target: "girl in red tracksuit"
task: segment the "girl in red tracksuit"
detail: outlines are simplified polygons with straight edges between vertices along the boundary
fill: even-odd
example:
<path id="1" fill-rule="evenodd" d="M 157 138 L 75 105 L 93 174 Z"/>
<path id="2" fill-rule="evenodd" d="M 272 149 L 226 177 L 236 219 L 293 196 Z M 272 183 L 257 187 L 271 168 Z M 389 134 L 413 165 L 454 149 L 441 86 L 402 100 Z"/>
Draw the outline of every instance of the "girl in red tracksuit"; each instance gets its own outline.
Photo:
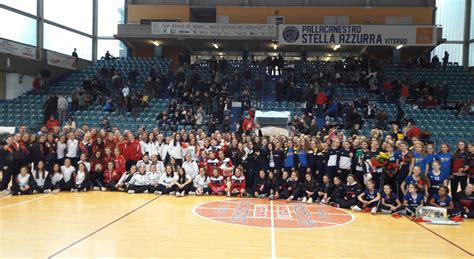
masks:
<path id="1" fill-rule="evenodd" d="M 113 152 L 116 150 L 114 149 L 105 148 L 104 152 L 103 161 L 103 165 L 102 163 L 103 168 L 107 168 L 108 163 L 111 161 L 113 162 L 114 160 L 114 156 Z"/>
<path id="2" fill-rule="evenodd" d="M 128 134 L 129 140 L 129 141 L 126 145 L 124 152 L 124 156 L 126 160 L 126 170 L 129 170 L 131 166 L 137 163 L 137 161 L 141 160 L 142 156 L 140 144 L 138 140 L 137 141 L 133 135 L 134 134 Z"/>
<path id="3" fill-rule="evenodd" d="M 469 170 L 468 156 L 468 152 L 466 144 L 464 141 L 459 141 L 457 147 L 458 147 L 457 151 L 453 154 L 452 159 L 452 173 L 450 177 L 451 181 L 450 186 L 451 184 L 451 190 L 453 193 L 457 193 L 458 187 L 460 184 L 461 190 L 465 189 L 467 185 L 467 174 Z"/>
<path id="4" fill-rule="evenodd" d="M 209 155 L 209 159 L 207 161 L 207 172 L 211 172 L 212 173 L 214 169 L 219 169 L 220 163 L 219 159 L 216 158 L 214 152 L 210 152 Z"/>
<path id="5" fill-rule="evenodd" d="M 224 192 L 226 187 L 224 178 L 221 176 L 218 168 L 216 168 L 212 171 L 212 175 L 210 178 L 209 188 L 211 189 L 213 195 L 223 195 Z"/>
<path id="6" fill-rule="evenodd" d="M 236 197 L 242 197 L 245 193 L 246 184 L 245 181 L 245 177 L 243 174 L 243 168 L 239 167 L 237 167 L 233 176 L 231 176 L 229 181 L 227 181 L 227 186 L 226 190 L 227 196 L 236 195 L 238 196 Z"/>
<path id="7" fill-rule="evenodd" d="M 113 160 L 114 165 L 114 169 L 121 175 L 126 171 L 126 160 L 124 156 L 121 153 L 119 148 L 116 148 L 114 151 L 115 156 Z"/>
<path id="8" fill-rule="evenodd" d="M 108 163 L 107 168 L 104 172 L 103 176 L 103 185 L 101 186 L 101 190 L 104 191 L 108 190 L 111 191 L 115 191 L 116 187 L 115 186 L 123 174 L 118 171 L 117 171 L 114 165 L 114 161 L 113 163 L 112 161 Z"/>

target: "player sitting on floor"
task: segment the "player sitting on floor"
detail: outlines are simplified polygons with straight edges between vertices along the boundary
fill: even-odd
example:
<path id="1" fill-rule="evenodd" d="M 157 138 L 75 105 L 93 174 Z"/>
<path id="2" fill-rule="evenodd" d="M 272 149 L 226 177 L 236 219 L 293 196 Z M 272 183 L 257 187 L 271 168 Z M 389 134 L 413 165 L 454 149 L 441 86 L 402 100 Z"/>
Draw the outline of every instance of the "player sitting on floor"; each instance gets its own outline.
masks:
<path id="1" fill-rule="evenodd" d="M 371 180 L 370 179 L 367 183 L 367 188 L 365 191 L 358 195 L 358 201 L 357 205 L 352 206 L 351 209 L 354 211 L 361 211 L 366 209 L 370 209 L 371 214 L 376 214 L 378 207 L 379 202 L 381 197 L 379 192 L 375 188 L 375 181 Z"/>
<path id="2" fill-rule="evenodd" d="M 235 195 L 238 197 L 242 197 L 245 194 L 246 190 L 245 177 L 242 172 L 243 169 L 241 167 L 237 167 L 233 176 L 230 177 L 230 181 L 227 181 L 227 185 L 226 192 L 228 197 Z"/>

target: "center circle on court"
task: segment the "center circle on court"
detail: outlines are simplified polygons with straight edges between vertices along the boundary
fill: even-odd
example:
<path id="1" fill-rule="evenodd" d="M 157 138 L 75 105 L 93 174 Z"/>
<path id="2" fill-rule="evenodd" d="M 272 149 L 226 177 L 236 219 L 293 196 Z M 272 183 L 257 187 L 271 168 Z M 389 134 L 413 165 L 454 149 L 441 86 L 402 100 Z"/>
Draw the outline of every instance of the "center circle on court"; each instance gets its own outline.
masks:
<path id="1" fill-rule="evenodd" d="M 347 224 L 354 220 L 354 216 L 344 210 L 324 205 L 316 204 L 307 204 L 298 202 L 288 203 L 282 200 L 275 200 L 273 203 L 273 220 L 275 228 L 298 229 L 335 227 Z M 225 223 L 248 226 L 259 227 L 271 227 L 272 216 L 271 215 L 272 210 L 270 201 L 266 199 L 247 199 L 231 199 L 205 202 L 194 207 L 193 212 L 200 217 L 210 220 Z"/>

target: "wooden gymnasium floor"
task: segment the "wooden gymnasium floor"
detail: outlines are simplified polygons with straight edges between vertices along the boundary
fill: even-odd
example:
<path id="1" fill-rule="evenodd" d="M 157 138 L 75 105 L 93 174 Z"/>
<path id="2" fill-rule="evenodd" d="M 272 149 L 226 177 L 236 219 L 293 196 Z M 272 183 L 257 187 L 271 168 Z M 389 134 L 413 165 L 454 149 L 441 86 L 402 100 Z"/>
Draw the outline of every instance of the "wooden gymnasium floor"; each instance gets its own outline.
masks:
<path id="1" fill-rule="evenodd" d="M 57 195 L 0 196 L 0 258 L 26 257 L 31 258 L 61 257 L 66 258 L 104 257 L 203 258 L 297 258 L 301 257 L 322 258 L 473 258 L 474 248 L 474 220 L 464 221 L 461 226 L 419 225 L 405 218 L 396 219 L 389 216 L 347 212 L 334 213 L 319 205 L 293 205 L 286 207 L 286 203 L 275 201 L 271 207 L 269 201 L 249 199 L 238 200 L 221 197 L 189 197 L 180 198 L 165 196 L 158 197 L 151 194 L 135 194 L 95 192 L 81 193 L 61 193 Z M 302 229 L 287 228 L 277 217 L 294 217 L 296 213 L 328 218 Z M 249 218 L 237 224 L 226 223 L 229 210 L 241 210 L 250 207 Z M 345 218 L 344 224 L 330 222 L 332 216 Z M 219 214 L 211 219 L 206 219 L 208 209 Z M 241 225 L 252 221 L 261 227 Z M 306 221 L 295 221 L 297 225 Z"/>

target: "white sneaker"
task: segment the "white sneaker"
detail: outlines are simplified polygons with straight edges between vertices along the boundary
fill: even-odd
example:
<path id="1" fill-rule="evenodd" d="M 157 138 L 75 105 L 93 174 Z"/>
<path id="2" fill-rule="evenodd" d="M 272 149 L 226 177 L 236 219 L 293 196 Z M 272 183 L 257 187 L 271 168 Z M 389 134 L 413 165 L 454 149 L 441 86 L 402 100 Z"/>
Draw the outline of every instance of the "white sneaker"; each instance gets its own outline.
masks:
<path id="1" fill-rule="evenodd" d="M 181 193 L 181 197 L 184 197 L 185 195 L 185 191 L 182 191 Z"/>
<path id="2" fill-rule="evenodd" d="M 310 197 L 307 202 L 309 204 L 313 203 L 313 199 Z"/>
<path id="3" fill-rule="evenodd" d="M 57 194 L 61 191 L 58 189 L 56 189 L 52 191 L 53 194 Z"/>
<path id="4" fill-rule="evenodd" d="M 196 195 L 196 192 L 194 192 L 190 191 L 189 193 L 188 191 L 188 195 Z"/>
<path id="5" fill-rule="evenodd" d="M 358 212 L 362 211 L 362 209 L 356 205 L 355 205 L 351 207 L 352 210 Z"/>
<path id="6" fill-rule="evenodd" d="M 142 193 L 147 194 L 150 192 L 147 190 L 146 190 Z"/>
<path id="7" fill-rule="evenodd" d="M 33 194 L 38 194 L 38 191 L 37 190 L 33 190 Z"/>
<path id="8" fill-rule="evenodd" d="M 196 191 L 196 195 L 202 195 L 203 194 L 201 189 L 198 188 Z"/>
<path id="9" fill-rule="evenodd" d="M 11 191 L 7 189 L 3 190 L 3 193 L 9 195 L 7 194 L 11 194 Z"/>
<path id="10" fill-rule="evenodd" d="M 177 193 L 173 191 L 168 194 L 172 195 L 175 195 Z"/>
<path id="11" fill-rule="evenodd" d="M 293 202 L 291 201 L 295 198 L 292 196 L 290 196 L 287 200 L 288 203 Z"/>
<path id="12" fill-rule="evenodd" d="M 156 195 L 160 195 L 163 193 L 160 191 L 155 191 L 154 194 Z"/>
<path id="13" fill-rule="evenodd" d="M 180 197 L 181 196 L 180 192 L 177 192 L 175 193 L 176 197 Z M 170 194 L 171 194 L 171 193 L 170 192 Z"/>
<path id="14" fill-rule="evenodd" d="M 100 191 L 100 188 L 96 186 L 94 186 L 93 189 L 95 191 Z"/>
<path id="15" fill-rule="evenodd" d="M 301 201 L 304 203 L 308 202 L 307 201 L 307 198 L 305 197 L 303 197 Z"/>
<path id="16" fill-rule="evenodd" d="M 73 189 L 75 188 L 71 189 L 71 192 L 78 192 L 78 189 Z"/>
<path id="17" fill-rule="evenodd" d="M 128 190 L 128 194 L 134 194 L 136 192 L 133 190 Z"/>
<path id="18" fill-rule="evenodd" d="M 389 210 L 382 209 L 381 212 L 385 214 L 390 214 L 393 213 Z"/>
<path id="19" fill-rule="evenodd" d="M 104 192 L 108 190 L 107 189 L 106 187 L 101 187 L 100 190 Z"/>
<path id="20" fill-rule="evenodd" d="M 377 208 L 375 207 L 374 206 L 371 210 L 371 214 L 375 214 L 374 215 L 377 213 Z"/>
<path id="21" fill-rule="evenodd" d="M 50 189 L 46 189 L 45 188 L 44 193 L 47 194 L 51 193 L 51 190 Z"/>

